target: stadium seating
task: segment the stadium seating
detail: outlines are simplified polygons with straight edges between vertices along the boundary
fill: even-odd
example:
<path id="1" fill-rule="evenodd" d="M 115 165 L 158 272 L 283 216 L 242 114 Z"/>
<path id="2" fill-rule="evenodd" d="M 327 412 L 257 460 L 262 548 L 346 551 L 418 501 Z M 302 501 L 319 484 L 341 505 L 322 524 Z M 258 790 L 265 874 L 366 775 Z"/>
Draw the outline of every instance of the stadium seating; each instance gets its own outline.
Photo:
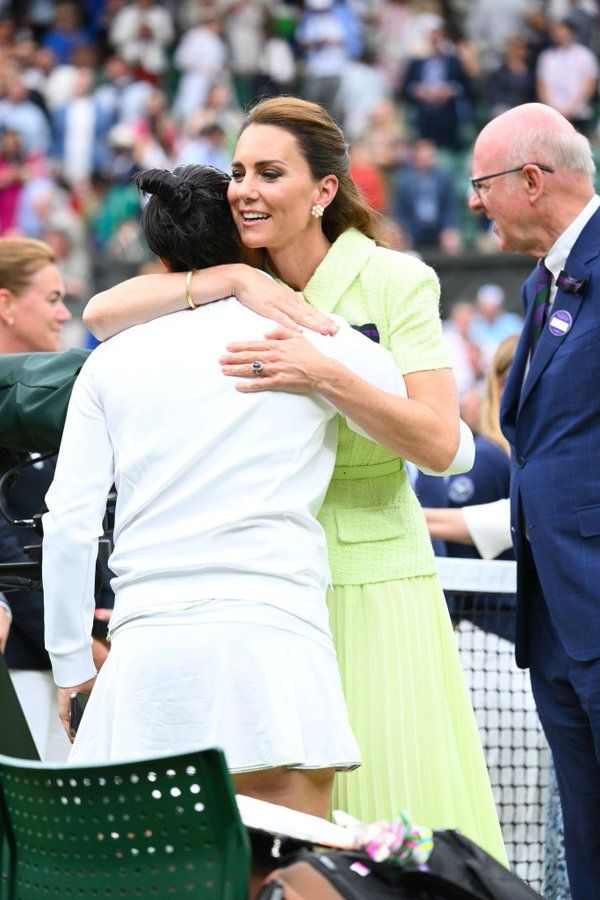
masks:
<path id="1" fill-rule="evenodd" d="M 0 843 L 4 827 L 7 847 L 1 859 L 0 900 L 43 900 L 47 898 L 142 898 L 197 897 L 213 900 L 246 900 L 251 857 L 247 833 L 241 821 L 222 751 L 211 749 L 137 762 L 60 766 L 0 756 Z"/>

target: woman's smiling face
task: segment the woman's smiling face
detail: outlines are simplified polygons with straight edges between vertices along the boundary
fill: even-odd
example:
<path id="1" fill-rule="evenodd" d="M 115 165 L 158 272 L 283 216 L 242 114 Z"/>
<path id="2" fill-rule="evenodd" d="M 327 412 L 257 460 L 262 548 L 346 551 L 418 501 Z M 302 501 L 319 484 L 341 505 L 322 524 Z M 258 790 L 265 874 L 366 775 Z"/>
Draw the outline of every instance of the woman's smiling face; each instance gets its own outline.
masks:
<path id="1" fill-rule="evenodd" d="M 253 124 L 246 128 L 239 138 L 232 167 L 232 180 L 229 185 L 228 196 L 234 219 L 244 245 L 250 248 L 265 248 L 270 251 L 286 248 L 301 240 L 310 233 L 321 233 L 320 222 L 311 215 L 312 206 L 323 200 L 321 183 L 315 180 L 294 136 L 283 128 L 274 126 Z"/>

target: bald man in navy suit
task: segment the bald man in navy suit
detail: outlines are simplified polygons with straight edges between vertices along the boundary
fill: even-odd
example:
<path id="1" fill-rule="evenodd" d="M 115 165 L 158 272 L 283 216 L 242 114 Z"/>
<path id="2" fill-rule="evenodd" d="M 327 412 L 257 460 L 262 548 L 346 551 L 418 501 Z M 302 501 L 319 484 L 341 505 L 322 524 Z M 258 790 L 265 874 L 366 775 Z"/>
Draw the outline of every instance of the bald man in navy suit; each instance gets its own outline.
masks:
<path id="1" fill-rule="evenodd" d="M 564 817 L 567 865 L 573 900 L 595 900 L 600 894 L 600 200 L 593 187 L 594 167 L 588 142 L 558 112 L 541 104 L 527 104 L 510 110 L 490 122 L 482 131 L 474 148 L 471 208 L 493 220 L 501 251 L 527 253 L 538 261 L 523 289 L 524 328 L 502 397 L 500 425 L 512 448 L 511 479 L 512 534 L 517 558 L 516 656 L 518 664 L 529 669 L 538 710 L 555 762 Z"/>

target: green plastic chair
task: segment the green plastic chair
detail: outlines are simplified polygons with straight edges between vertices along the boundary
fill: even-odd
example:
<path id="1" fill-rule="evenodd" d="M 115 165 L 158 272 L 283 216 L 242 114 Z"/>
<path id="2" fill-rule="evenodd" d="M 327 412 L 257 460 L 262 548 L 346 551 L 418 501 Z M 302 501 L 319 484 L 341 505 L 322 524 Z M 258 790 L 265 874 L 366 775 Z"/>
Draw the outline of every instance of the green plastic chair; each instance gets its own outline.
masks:
<path id="1" fill-rule="evenodd" d="M 26 761 L 0 756 L 0 832 L 4 823 L 9 868 L 0 895 L 9 900 L 131 898 L 193 897 L 214 900 L 247 900 L 251 857 L 248 836 L 242 824 L 222 751 L 213 749 L 142 761 L 93 765 L 59 765 Z"/>

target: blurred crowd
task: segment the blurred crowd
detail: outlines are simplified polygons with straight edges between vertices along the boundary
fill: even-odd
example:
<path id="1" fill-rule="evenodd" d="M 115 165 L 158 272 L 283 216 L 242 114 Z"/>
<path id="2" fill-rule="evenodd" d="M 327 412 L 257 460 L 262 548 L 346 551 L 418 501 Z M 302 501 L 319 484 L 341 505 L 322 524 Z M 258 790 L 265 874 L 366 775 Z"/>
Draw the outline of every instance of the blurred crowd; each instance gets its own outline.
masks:
<path id="1" fill-rule="evenodd" d="M 350 142 L 352 174 L 360 189 L 387 220 L 389 244 L 399 248 L 455 254 L 471 246 L 492 252 L 496 242 L 487 222 L 466 213 L 471 141 L 481 124 L 505 108 L 536 98 L 554 106 L 594 139 L 597 119 L 597 76 L 598 12 L 595 0 L 504 0 L 501 7 L 493 0 L 164 0 L 86 0 L 71 2 L 0 0 L 0 234 L 22 234 L 46 240 L 59 256 L 74 313 L 93 292 L 138 269 L 156 266 L 136 225 L 140 201 L 130 179 L 140 169 L 204 162 L 228 170 L 243 110 L 257 97 L 290 92 L 322 103 L 341 121 Z M 466 306 L 453 309 L 450 333 L 460 335 Z M 75 315 L 71 342 L 79 340 Z M 476 361 L 463 368 L 478 371 Z"/>

